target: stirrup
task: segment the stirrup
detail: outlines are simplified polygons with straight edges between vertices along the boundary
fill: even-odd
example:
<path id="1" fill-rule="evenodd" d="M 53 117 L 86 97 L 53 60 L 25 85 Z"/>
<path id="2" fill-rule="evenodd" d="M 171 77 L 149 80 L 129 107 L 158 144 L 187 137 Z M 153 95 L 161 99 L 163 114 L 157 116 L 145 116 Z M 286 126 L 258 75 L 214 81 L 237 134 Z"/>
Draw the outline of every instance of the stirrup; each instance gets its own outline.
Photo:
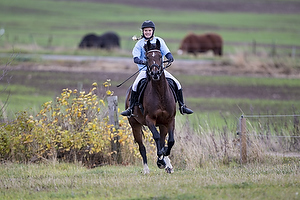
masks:
<path id="1" fill-rule="evenodd" d="M 194 112 L 192 110 L 186 107 L 186 105 L 184 105 L 180 107 L 180 112 L 182 115 L 187 114 L 191 114 Z"/>

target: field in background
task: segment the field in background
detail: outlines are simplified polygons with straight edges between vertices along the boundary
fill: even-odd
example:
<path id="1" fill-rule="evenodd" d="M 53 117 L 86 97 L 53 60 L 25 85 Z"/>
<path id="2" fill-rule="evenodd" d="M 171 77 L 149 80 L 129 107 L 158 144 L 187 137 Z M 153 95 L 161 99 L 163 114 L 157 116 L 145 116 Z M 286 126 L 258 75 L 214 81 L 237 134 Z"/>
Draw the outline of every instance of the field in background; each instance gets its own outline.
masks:
<path id="1" fill-rule="evenodd" d="M 123 2 L 113 1 L 102 1 L 105 3 L 80 1 L 56 1 L 50 0 L 38 1 L 34 0 L 16 1 L 3 0 L 0 4 L 0 28 L 5 29 L 5 33 L 0 40 L 1 51 L 10 51 L 12 47 L 16 50 L 20 50 L 29 53 L 33 51 L 37 52 L 52 53 L 65 53 L 72 54 L 83 53 L 76 50 L 79 43 L 83 35 L 92 32 L 99 34 L 109 31 L 113 31 L 119 34 L 121 38 L 121 47 L 125 52 L 119 54 L 129 55 L 134 44 L 131 40 L 131 36 L 140 34 L 140 26 L 143 21 L 147 19 L 151 19 L 156 23 L 157 29 L 157 35 L 163 37 L 167 42 L 171 51 L 175 53 L 179 46 L 181 39 L 189 32 L 203 33 L 208 32 L 217 32 L 223 36 L 225 43 L 225 53 L 235 52 L 238 49 L 252 48 L 253 40 L 258 44 L 265 44 L 270 46 L 257 47 L 257 50 L 274 51 L 273 45 L 284 45 L 288 48 L 277 49 L 277 53 L 292 54 L 293 49 L 297 52 L 300 46 L 299 27 L 300 22 L 299 14 L 293 12 L 289 13 L 269 13 L 268 7 L 272 6 L 270 1 L 263 1 L 257 2 L 259 9 L 244 12 L 237 10 L 236 11 L 230 10 L 226 7 L 218 7 L 218 3 L 222 6 L 223 1 L 216 1 L 213 8 L 217 11 L 194 10 L 190 8 L 185 8 L 186 1 L 168 2 L 163 3 L 171 5 L 173 9 L 167 9 L 170 6 L 142 7 L 146 5 Z M 297 4 L 288 5 L 292 2 L 286 2 L 287 8 Z M 251 8 L 251 3 L 243 6 Z M 283 8 L 277 10 L 288 10 Z M 265 11 L 262 6 L 266 6 Z M 268 2 L 271 4 L 267 7 Z M 191 4 L 196 2 L 192 1 Z"/>

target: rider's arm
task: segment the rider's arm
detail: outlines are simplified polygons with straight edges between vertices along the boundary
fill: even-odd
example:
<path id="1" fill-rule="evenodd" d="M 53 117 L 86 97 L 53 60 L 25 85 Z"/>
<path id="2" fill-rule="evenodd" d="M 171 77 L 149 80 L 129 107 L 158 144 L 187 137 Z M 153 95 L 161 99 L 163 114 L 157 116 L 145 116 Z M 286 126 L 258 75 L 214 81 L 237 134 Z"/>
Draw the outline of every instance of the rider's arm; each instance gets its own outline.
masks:
<path id="1" fill-rule="evenodd" d="M 134 63 L 138 64 L 139 68 L 142 68 L 145 64 L 146 66 L 146 62 L 147 61 L 143 60 L 144 55 L 143 54 L 143 41 L 141 40 L 139 41 L 138 41 L 132 51 L 132 52 Z"/>

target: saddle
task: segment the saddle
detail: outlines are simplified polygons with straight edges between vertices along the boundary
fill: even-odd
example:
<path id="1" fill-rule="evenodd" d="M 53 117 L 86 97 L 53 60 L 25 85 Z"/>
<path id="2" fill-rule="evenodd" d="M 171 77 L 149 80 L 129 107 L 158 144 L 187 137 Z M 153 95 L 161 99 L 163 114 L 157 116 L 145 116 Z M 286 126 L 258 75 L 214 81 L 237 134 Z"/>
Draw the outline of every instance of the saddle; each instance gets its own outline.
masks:
<path id="1" fill-rule="evenodd" d="M 143 80 L 142 78 L 138 84 L 137 89 L 138 96 L 137 103 L 137 104 L 140 109 L 141 109 L 142 113 L 144 113 L 144 109 L 142 104 L 143 100 L 144 92 L 146 87 L 148 83 L 149 82 L 147 78 L 143 78 Z M 174 96 L 175 102 L 177 102 L 177 96 L 176 94 L 178 90 L 177 83 L 176 85 L 175 81 L 170 78 L 166 78 L 169 85 Z"/>

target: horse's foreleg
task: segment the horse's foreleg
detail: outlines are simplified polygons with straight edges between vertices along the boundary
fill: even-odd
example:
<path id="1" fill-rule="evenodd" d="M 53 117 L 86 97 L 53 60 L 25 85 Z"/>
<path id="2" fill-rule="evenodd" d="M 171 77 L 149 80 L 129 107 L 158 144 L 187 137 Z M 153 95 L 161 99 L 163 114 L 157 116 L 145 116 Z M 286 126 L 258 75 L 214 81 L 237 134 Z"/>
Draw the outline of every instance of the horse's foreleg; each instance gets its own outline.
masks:
<path id="1" fill-rule="evenodd" d="M 160 158 L 164 155 L 163 154 L 161 147 L 160 140 L 160 135 L 156 128 L 154 124 L 150 125 L 148 125 L 149 128 L 153 135 L 153 139 L 155 140 L 157 149 L 157 154 L 158 158 Z"/>
<path id="2" fill-rule="evenodd" d="M 161 145 L 162 138 L 161 138 L 159 133 L 154 125 L 149 125 L 151 126 L 148 126 L 153 135 L 153 137 L 156 143 L 157 150 L 157 154 L 158 158 L 157 161 L 157 165 L 160 169 L 164 169 L 166 165 L 165 160 L 164 162 L 164 157 L 163 152 L 164 148 L 162 148 L 162 143 Z"/>
<path id="3" fill-rule="evenodd" d="M 165 140 L 165 138 L 168 132 L 168 139 L 167 148 L 166 146 L 165 148 L 163 144 L 163 154 L 165 156 L 169 156 L 172 148 L 173 147 L 175 143 L 174 134 L 174 122 L 173 122 L 169 124 L 168 128 L 164 126 L 162 126 L 160 127 L 161 133 L 163 139 L 162 143 L 164 144 Z"/>
<path id="4" fill-rule="evenodd" d="M 173 173 L 174 172 L 173 165 L 172 167 L 171 162 L 168 156 L 165 156 L 164 159 L 166 164 L 165 169 L 167 173 Z"/>
<path id="5" fill-rule="evenodd" d="M 169 132 L 168 145 L 167 149 L 164 153 L 165 156 L 169 156 L 172 148 L 173 147 L 175 143 L 174 136 L 174 131 L 172 130 Z"/>

